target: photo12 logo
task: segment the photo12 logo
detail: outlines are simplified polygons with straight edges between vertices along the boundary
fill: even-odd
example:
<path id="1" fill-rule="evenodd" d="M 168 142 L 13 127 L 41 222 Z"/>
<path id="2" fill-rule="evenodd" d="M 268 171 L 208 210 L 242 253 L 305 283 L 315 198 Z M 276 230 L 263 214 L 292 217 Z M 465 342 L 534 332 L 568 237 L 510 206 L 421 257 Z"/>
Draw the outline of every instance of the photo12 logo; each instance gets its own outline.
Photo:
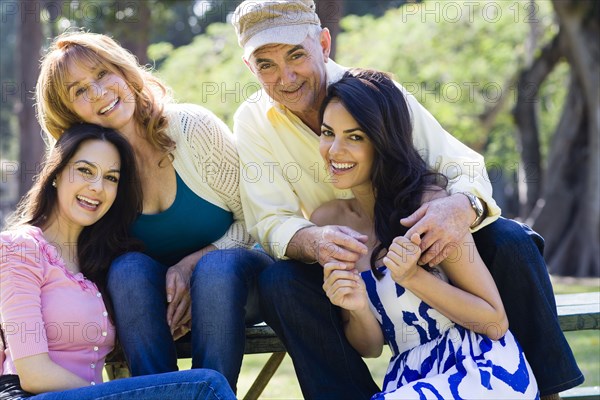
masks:
<path id="1" fill-rule="evenodd" d="M 77 2 L 26 0 L 20 1 L 4 1 L 0 2 L 0 13 L 2 22 L 6 23 L 8 20 L 17 19 L 23 23 L 32 21 L 41 22 L 50 22 L 54 23 L 62 20 L 69 21 L 77 20 L 84 24 L 108 18 L 132 22 L 137 22 L 139 13 L 139 1 L 123 1 L 115 2 L 101 1 Z M 62 27 L 67 29 L 68 25 Z"/>
<path id="2" fill-rule="evenodd" d="M 529 23 L 538 22 L 536 16 L 540 6 L 533 2 L 516 1 L 426 1 L 419 3 L 408 3 L 403 6 L 401 20 L 404 23 L 412 19 L 418 18 L 423 23 L 432 21 L 438 23 L 442 22 L 455 23 L 462 21 L 466 21 L 470 23 L 480 19 L 488 23 L 494 23 L 498 22 L 503 18 L 511 18 L 515 23 L 522 22 L 527 22 Z"/>

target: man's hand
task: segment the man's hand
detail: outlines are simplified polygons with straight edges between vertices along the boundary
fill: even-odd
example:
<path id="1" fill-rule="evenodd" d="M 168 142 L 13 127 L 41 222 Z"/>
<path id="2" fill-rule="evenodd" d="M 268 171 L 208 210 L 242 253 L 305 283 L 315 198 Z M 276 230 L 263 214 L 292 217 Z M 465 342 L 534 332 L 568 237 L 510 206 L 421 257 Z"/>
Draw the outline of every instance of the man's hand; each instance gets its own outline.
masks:
<path id="1" fill-rule="evenodd" d="M 187 331 L 187 326 L 191 319 L 190 281 L 192 272 L 195 265 L 190 266 L 189 264 L 182 262 L 174 265 L 167 270 L 166 279 L 166 289 L 168 306 L 167 311 L 167 320 L 172 333 L 175 339 L 184 335 Z"/>
<path id="2" fill-rule="evenodd" d="M 341 262 L 352 268 L 355 262 L 368 252 L 366 244 L 368 237 L 345 226 L 328 225 L 323 227 L 313 226 L 301 229 L 294 236 L 288 246 L 286 254 L 289 258 L 310 262 L 318 261 L 322 266 L 330 262 Z"/>
<path id="3" fill-rule="evenodd" d="M 421 207 L 408 217 L 400 220 L 401 224 L 410 228 L 404 237 L 410 238 L 415 233 L 421 236 L 420 247 L 422 251 L 419 264 L 437 265 L 447 257 L 448 252 L 465 234 L 469 232 L 469 228 L 475 219 L 476 215 L 465 195 L 458 193 L 448 197 L 444 197 L 423 203 Z"/>
<path id="4" fill-rule="evenodd" d="M 352 265 L 359 260 L 362 256 L 368 252 L 368 248 L 365 244 L 368 238 L 367 236 L 359 233 L 350 228 L 343 226 L 330 225 L 328 226 L 320 227 L 321 234 L 317 244 L 317 260 L 322 266 L 329 262 L 346 262 L 347 267 Z"/>

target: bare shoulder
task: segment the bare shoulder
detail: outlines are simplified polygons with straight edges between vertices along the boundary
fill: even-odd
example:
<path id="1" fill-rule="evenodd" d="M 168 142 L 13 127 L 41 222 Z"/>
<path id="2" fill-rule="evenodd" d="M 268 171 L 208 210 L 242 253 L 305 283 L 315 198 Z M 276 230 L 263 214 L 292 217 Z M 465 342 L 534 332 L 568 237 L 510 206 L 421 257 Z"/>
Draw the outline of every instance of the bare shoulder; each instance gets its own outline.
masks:
<path id="1" fill-rule="evenodd" d="M 335 199 L 326 203 L 317 208 L 310 216 L 310 221 L 318 226 L 333 225 L 342 225 L 348 218 L 348 213 L 350 209 L 348 200 Z"/>

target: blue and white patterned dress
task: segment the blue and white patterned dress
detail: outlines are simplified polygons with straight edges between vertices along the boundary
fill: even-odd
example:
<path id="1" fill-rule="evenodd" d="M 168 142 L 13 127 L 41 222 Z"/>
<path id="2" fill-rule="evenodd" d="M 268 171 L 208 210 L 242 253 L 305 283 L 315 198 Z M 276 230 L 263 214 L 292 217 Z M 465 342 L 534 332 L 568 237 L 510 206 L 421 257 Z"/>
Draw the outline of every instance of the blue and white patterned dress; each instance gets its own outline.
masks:
<path id="1" fill-rule="evenodd" d="M 519 345 L 509 330 L 499 341 L 493 341 L 485 336 L 466 329 L 454 323 L 394 281 L 386 267 L 380 267 L 383 276 L 379 281 L 370 270 L 361 274 L 366 285 L 371 307 L 382 328 L 385 339 L 393 353 L 383 384 L 383 392 L 375 395 L 371 399 L 478 399 L 539 399 L 537 385 L 530 367 Z M 441 279 L 448 280 L 440 269 L 434 271 Z"/>

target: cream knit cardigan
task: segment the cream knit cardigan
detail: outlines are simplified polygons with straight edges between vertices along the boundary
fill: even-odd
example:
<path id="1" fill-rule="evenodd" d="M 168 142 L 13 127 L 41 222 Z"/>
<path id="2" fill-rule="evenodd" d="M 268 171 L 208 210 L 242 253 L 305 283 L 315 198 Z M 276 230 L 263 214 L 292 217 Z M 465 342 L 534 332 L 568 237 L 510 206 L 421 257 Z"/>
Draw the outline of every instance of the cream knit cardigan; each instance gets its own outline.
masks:
<path id="1" fill-rule="evenodd" d="M 175 169 L 183 181 L 195 194 L 218 207 L 233 213 L 234 221 L 225 234 L 212 244 L 221 249 L 234 248 L 238 247 L 249 248 L 253 246 L 255 242 L 246 230 L 239 191 L 240 175 L 239 160 L 233 136 L 227 125 L 211 112 L 201 106 L 189 104 L 169 104 L 164 107 L 168 123 L 166 133 L 176 144 L 176 149 L 171 153 L 174 157 L 173 164 Z"/>

